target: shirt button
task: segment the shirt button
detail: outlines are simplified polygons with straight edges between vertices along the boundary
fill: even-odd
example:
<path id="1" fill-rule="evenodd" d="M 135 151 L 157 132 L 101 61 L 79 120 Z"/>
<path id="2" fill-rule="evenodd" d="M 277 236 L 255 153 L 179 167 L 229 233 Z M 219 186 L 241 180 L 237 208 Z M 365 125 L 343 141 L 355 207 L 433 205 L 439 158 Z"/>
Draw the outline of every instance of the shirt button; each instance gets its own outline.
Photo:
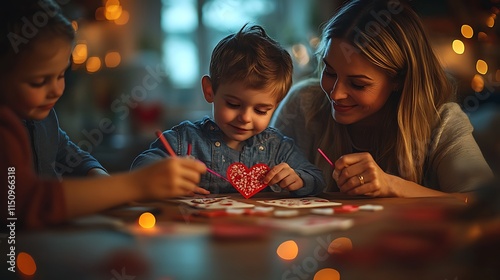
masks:
<path id="1" fill-rule="evenodd" d="M 264 146 L 259 146 L 259 150 L 262 151 L 264 150 Z"/>
<path id="2" fill-rule="evenodd" d="M 221 147 L 219 146 L 221 145 L 219 141 L 217 141 L 217 143 L 216 141 L 214 145 L 217 147 Z"/>
<path id="3" fill-rule="evenodd" d="M 212 130 L 216 129 L 212 126 L 210 126 L 210 130 L 214 131 Z"/>

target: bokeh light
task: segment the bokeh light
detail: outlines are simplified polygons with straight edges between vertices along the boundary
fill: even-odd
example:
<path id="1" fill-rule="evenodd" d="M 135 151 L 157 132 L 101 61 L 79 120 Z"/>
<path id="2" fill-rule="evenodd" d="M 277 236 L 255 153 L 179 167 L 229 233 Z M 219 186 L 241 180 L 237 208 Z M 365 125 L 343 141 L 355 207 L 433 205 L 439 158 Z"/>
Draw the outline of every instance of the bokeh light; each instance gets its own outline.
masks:
<path id="1" fill-rule="evenodd" d="M 117 67 L 120 63 L 121 61 L 121 57 L 120 53 L 114 51 L 110 51 L 105 55 L 105 59 L 104 59 L 106 67 L 111 68 Z"/>
<path id="2" fill-rule="evenodd" d="M 296 242 L 292 240 L 288 240 L 280 244 L 277 249 L 277 255 L 281 258 L 285 260 L 292 260 L 296 258 L 298 254 L 298 246 Z"/>
<path id="3" fill-rule="evenodd" d="M 125 10 L 123 10 L 119 18 L 115 20 L 114 19 L 115 24 L 120 25 L 126 25 L 124 24 L 128 23 L 130 16 L 129 12 Z"/>
<path id="4" fill-rule="evenodd" d="M 319 46 L 320 42 L 320 38 L 318 37 L 312 37 L 309 41 L 310 46 L 314 48 L 315 49 Z"/>
<path id="5" fill-rule="evenodd" d="M 28 255 L 30 254 L 24 252 L 20 252 L 17 257 L 17 266 L 20 272 L 26 276 L 30 276 L 34 275 L 37 269 L 36 263 L 35 262 L 31 255 Z"/>
<path id="6" fill-rule="evenodd" d="M 452 47 L 455 52 L 455 53 L 459 54 L 463 54 L 465 50 L 465 46 L 463 42 L 460 40 L 454 40 L 452 43 Z"/>
<path id="7" fill-rule="evenodd" d="M 99 57 L 89 57 L 86 64 L 86 68 L 88 72 L 93 73 L 98 71 L 101 67 L 101 61 Z"/>
<path id="8" fill-rule="evenodd" d="M 109 4 L 111 5 L 106 5 L 104 15 L 107 20 L 115 20 L 119 19 L 122 13 L 122 7 L 118 4 Z"/>
<path id="9" fill-rule="evenodd" d="M 105 20 L 106 19 L 105 16 L 105 8 L 103 7 L 98 7 L 95 12 L 95 19 L 99 21 Z"/>
<path id="10" fill-rule="evenodd" d="M 328 248 L 328 253 L 331 254 L 341 254 L 346 253 L 352 250 L 353 245 L 351 239 L 350 239 L 346 237 L 340 237 L 335 239 L 330 243 L 330 244 Z"/>
<path id="11" fill-rule="evenodd" d="M 495 25 L 495 15 L 491 15 L 493 16 L 488 17 L 486 23 L 487 26 L 491 28 Z"/>
<path id="12" fill-rule="evenodd" d="M 483 74 L 483 75 L 487 73 L 488 69 L 488 67 L 487 63 L 483 60 L 479 59 L 476 63 L 476 69 L 478 73 Z"/>
<path id="13" fill-rule="evenodd" d="M 87 45 L 84 43 L 80 43 L 76 45 L 73 50 L 72 55 L 73 62 L 76 64 L 83 64 L 87 59 L 88 52 Z"/>
<path id="14" fill-rule="evenodd" d="M 77 31 L 78 31 L 79 25 L 78 27 L 78 22 L 74 20 L 70 23 L 72 24 L 74 30 Z"/>
<path id="15" fill-rule="evenodd" d="M 325 268 L 320 270 L 315 274 L 313 279 L 316 280 L 340 280 L 340 274 L 337 270 L 330 268 Z"/>
<path id="16" fill-rule="evenodd" d="M 471 88 L 476 92 L 482 92 L 484 88 L 485 85 L 484 80 L 482 76 L 478 74 L 475 74 L 471 82 Z"/>
<path id="17" fill-rule="evenodd" d="M 473 28 L 469 25 L 464 24 L 463 26 L 462 24 L 461 31 L 462 35 L 466 38 L 472 38 L 474 33 Z"/>
<path id="18" fill-rule="evenodd" d="M 488 36 L 484 31 L 483 33 L 482 31 L 478 33 L 478 40 L 483 41 L 487 41 L 488 37 Z"/>
<path id="19" fill-rule="evenodd" d="M 143 228 L 152 228 L 155 226 L 156 220 L 155 216 L 152 213 L 148 212 L 143 212 L 145 213 L 141 214 L 138 220 L 139 225 Z"/>
<path id="20" fill-rule="evenodd" d="M 308 64 L 310 60 L 308 52 L 306 47 L 302 44 L 296 44 L 292 46 L 292 54 L 294 58 L 300 66 L 304 66 Z"/>

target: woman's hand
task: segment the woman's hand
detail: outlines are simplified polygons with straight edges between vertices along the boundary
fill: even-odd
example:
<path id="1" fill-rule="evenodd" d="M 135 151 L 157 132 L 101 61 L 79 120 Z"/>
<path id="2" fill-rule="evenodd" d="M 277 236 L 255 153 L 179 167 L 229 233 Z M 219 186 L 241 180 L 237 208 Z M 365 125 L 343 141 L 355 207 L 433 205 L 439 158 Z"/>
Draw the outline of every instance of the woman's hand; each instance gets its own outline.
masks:
<path id="1" fill-rule="evenodd" d="M 335 168 L 332 174 L 333 179 L 336 181 L 341 192 L 353 195 L 367 195 L 375 197 L 386 197 L 395 196 L 390 183 L 392 176 L 384 172 L 378 165 L 370 154 L 365 152 L 366 153 L 358 153 L 348 154 L 341 157 L 334 163 Z"/>
<path id="2" fill-rule="evenodd" d="M 286 189 L 290 191 L 294 191 L 303 187 L 303 181 L 293 168 L 292 168 L 286 163 L 281 163 L 271 168 L 262 181 L 266 184 L 271 185 L 278 184 L 282 189 Z"/>

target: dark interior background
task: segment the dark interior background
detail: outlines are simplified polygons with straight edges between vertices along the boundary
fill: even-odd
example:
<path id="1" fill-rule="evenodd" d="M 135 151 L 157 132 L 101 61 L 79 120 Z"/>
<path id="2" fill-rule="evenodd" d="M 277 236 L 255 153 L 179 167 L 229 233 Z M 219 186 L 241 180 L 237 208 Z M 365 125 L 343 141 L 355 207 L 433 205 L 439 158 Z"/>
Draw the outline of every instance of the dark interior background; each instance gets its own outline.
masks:
<path id="1" fill-rule="evenodd" d="M 185 119 L 195 120 L 211 113 L 211 108 L 203 98 L 200 85 L 201 76 L 207 73 L 210 54 L 216 43 L 224 36 L 239 29 L 246 22 L 262 24 L 271 36 L 287 47 L 295 61 L 295 82 L 312 73 L 315 68 L 314 53 L 322 23 L 332 15 L 342 1 L 312 0 L 146 0 L 142 1 L 122 0 L 68 0 L 59 2 L 78 29 L 72 67 L 67 74 L 67 85 L 65 93 L 56 107 L 62 127 L 78 145 L 90 151 L 111 173 L 128 170 L 133 159 L 155 138 L 154 131 L 167 129 Z M 455 78 L 458 88 L 458 101 L 468 115 L 475 129 L 475 137 L 491 167 L 499 174 L 500 166 L 500 35 L 499 0 L 432 0 L 411 1 L 423 19 L 436 52 L 448 72 Z M 458 55 L 452 47 L 454 40 L 460 40 L 466 50 Z M 469 25 L 473 31 L 469 39 L 462 34 L 462 25 Z M 487 72 L 477 66 L 480 60 L 487 64 Z"/>

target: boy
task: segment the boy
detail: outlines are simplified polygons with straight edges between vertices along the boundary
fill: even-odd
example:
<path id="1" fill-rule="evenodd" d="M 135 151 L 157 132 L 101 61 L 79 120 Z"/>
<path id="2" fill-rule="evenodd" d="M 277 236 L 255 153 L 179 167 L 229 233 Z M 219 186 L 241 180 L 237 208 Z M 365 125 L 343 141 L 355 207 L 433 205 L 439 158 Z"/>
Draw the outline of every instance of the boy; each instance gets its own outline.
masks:
<path id="1" fill-rule="evenodd" d="M 186 155 L 189 144 L 192 148 L 191 155 L 205 163 L 207 167 L 224 176 L 229 165 L 235 162 L 243 162 L 248 168 L 258 163 L 266 163 L 271 169 L 262 181 L 269 186 L 276 184 L 283 189 L 290 191 L 293 196 L 315 195 L 322 191 L 324 183 L 321 171 L 308 161 L 294 144 L 293 140 L 285 136 L 275 129 L 268 126 L 272 115 L 279 103 L 285 96 L 291 86 L 293 67 L 290 55 L 278 43 L 268 36 L 262 27 L 245 25 L 239 32 L 230 35 L 221 40 L 213 51 L 210 66 L 210 76 L 203 76 L 201 82 L 205 100 L 213 105 L 213 119 L 206 117 L 196 122 L 185 121 L 162 133 L 178 155 Z M 157 139 L 151 146 L 134 160 L 131 169 L 139 167 L 168 156 L 161 142 Z M 229 183 L 208 173 L 201 177 L 200 186 L 208 191 L 203 194 L 237 192 Z"/>

